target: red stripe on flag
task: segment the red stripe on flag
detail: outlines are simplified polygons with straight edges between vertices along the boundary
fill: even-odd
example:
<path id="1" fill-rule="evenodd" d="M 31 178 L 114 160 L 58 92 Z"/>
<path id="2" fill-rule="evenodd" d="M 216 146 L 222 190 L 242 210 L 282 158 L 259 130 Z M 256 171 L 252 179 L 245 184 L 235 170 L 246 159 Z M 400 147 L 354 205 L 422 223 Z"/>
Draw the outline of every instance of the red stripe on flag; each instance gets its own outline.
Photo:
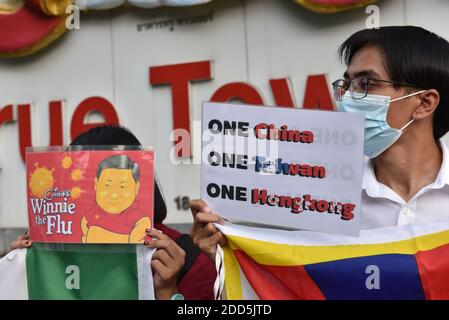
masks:
<path id="1" fill-rule="evenodd" d="M 293 300 L 297 299 L 304 300 L 325 300 L 324 296 L 313 280 L 310 277 L 302 266 L 279 266 L 261 265 L 256 262 L 244 252 L 240 250 L 233 250 L 239 264 L 248 281 L 259 298 L 263 300 Z"/>
<path id="2" fill-rule="evenodd" d="M 421 280 L 426 298 L 434 300 L 449 299 L 449 244 L 447 244 L 434 249 L 426 251 L 421 251 L 416 254 L 415 255 Z"/>

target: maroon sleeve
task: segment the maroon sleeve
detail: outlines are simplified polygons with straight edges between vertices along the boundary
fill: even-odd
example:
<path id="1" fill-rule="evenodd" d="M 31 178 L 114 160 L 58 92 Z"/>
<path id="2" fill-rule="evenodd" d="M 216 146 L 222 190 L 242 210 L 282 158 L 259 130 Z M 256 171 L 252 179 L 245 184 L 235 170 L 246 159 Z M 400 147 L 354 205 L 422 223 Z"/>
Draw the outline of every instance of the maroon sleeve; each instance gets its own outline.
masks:
<path id="1" fill-rule="evenodd" d="M 214 300 L 214 295 L 213 288 L 216 277 L 215 265 L 202 251 L 198 256 L 193 265 L 178 285 L 178 289 L 181 294 L 183 294 L 186 300 Z"/>
<path id="2" fill-rule="evenodd" d="M 213 287 L 216 277 L 215 265 L 205 254 L 201 252 L 188 272 L 184 276 L 178 286 L 178 290 L 184 296 L 186 300 L 213 300 L 214 298 Z M 163 224 L 156 224 L 155 228 L 161 231 L 172 239 L 177 239 L 181 234 L 180 232 Z"/>

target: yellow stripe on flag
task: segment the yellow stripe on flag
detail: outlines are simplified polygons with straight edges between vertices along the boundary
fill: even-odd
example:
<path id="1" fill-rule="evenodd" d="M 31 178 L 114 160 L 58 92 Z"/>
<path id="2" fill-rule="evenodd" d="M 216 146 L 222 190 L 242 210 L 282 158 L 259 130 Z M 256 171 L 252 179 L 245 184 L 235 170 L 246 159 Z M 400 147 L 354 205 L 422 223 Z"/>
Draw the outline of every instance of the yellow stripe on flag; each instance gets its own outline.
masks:
<path id="1" fill-rule="evenodd" d="M 225 276 L 226 274 L 225 281 L 226 295 L 228 300 L 243 300 L 243 294 L 240 273 L 239 265 L 234 254 L 233 253 L 233 249 L 228 245 L 223 247 L 224 254 L 224 258 Z"/>
<path id="2" fill-rule="evenodd" d="M 311 245 L 296 245 L 276 243 L 251 239 L 230 235 L 226 235 L 230 247 L 226 246 L 227 255 L 231 258 L 230 250 L 241 249 L 259 264 L 281 266 L 294 266 L 311 264 L 365 256 L 369 256 L 385 254 L 414 254 L 420 251 L 430 250 L 445 244 L 449 244 L 449 229 L 441 232 L 420 236 L 414 238 L 392 242 L 371 244 L 359 244 L 327 246 Z M 229 272 L 236 266 L 232 266 L 233 263 L 237 264 L 234 256 L 232 253 L 232 263 L 225 257 L 225 266 Z M 236 277 L 226 277 L 228 278 L 240 279 L 240 276 Z"/>

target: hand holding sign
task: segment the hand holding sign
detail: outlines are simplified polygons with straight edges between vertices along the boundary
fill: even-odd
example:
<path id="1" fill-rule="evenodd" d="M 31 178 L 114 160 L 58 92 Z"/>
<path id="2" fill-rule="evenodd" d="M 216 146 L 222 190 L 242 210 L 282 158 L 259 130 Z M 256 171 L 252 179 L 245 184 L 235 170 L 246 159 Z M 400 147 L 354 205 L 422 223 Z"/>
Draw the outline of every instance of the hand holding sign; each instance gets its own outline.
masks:
<path id="1" fill-rule="evenodd" d="M 360 226 L 360 208 L 363 162 L 363 144 L 364 118 L 362 114 L 317 111 L 296 109 L 257 107 L 218 103 L 203 103 L 202 185 L 202 197 L 214 211 L 230 221 L 294 229 L 302 229 L 358 235 Z M 207 227 L 214 231 L 207 223 L 214 222 L 212 217 L 200 212 L 195 218 L 199 238 L 204 240 L 207 236 Z M 213 254 L 213 249 L 209 247 L 209 254 Z"/>
<path id="2" fill-rule="evenodd" d="M 147 231 L 148 235 L 154 237 L 154 239 L 143 243 L 148 247 L 158 249 L 152 256 L 151 266 L 154 273 L 153 280 L 157 300 L 167 300 L 177 292 L 177 278 L 178 274 L 184 265 L 185 259 L 185 252 L 177 245 L 175 241 L 171 239 L 166 235 L 155 229 L 148 229 Z"/>
<path id="3" fill-rule="evenodd" d="M 80 243 L 143 243 L 146 235 L 146 229 L 151 228 L 153 219 L 153 189 L 154 155 L 152 150 L 127 150 L 121 147 L 116 150 L 112 148 L 96 147 L 93 151 L 91 146 L 86 147 L 87 151 L 78 145 L 76 150 L 69 151 L 70 147 L 35 149 L 27 150 L 26 158 L 28 177 L 28 212 L 31 238 L 37 242 Z"/>
<path id="4" fill-rule="evenodd" d="M 13 250 L 22 248 L 26 248 L 30 247 L 32 243 L 30 239 L 29 232 L 27 231 L 21 235 L 17 237 L 15 241 L 13 241 L 10 245 L 10 250 Z"/>
<path id="5" fill-rule="evenodd" d="M 222 233 L 215 228 L 214 223 L 223 223 L 222 219 L 217 214 L 212 214 L 211 210 L 202 199 L 191 200 L 191 210 L 194 220 L 191 235 L 195 244 L 214 262 L 218 244 L 223 245 L 226 243 L 226 238 Z"/>

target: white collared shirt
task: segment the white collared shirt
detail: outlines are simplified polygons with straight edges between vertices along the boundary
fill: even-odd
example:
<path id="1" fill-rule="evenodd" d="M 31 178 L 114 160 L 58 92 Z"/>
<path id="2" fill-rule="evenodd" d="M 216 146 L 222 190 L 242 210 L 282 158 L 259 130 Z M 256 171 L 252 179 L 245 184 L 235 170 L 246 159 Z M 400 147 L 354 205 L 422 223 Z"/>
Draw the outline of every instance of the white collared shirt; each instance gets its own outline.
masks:
<path id="1" fill-rule="evenodd" d="M 361 217 L 361 229 L 370 229 L 383 227 L 400 226 L 415 222 L 426 222 L 447 219 L 449 219 L 449 151 L 444 143 L 440 140 L 443 158 L 442 165 L 435 181 L 431 184 L 421 189 L 410 201 L 406 202 L 396 193 L 391 189 L 385 185 L 377 181 L 372 164 L 371 160 L 365 160 L 363 183 Z"/>

